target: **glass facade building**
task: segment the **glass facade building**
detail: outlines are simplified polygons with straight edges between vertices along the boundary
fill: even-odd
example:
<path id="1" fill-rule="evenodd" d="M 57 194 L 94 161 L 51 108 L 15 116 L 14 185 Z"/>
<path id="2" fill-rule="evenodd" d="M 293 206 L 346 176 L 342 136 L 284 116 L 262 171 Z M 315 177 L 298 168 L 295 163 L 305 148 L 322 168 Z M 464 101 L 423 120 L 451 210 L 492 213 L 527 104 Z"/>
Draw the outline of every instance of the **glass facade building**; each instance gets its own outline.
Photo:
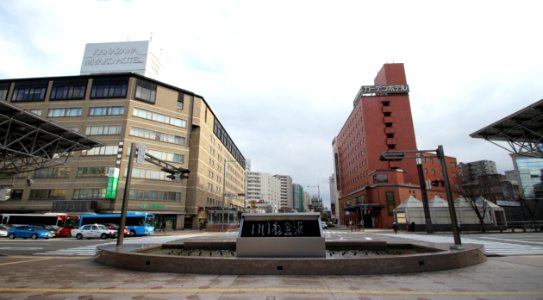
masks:
<path id="1" fill-rule="evenodd" d="M 520 181 L 519 186 L 521 193 L 525 198 L 535 198 L 534 186 L 542 183 L 542 179 L 543 173 L 543 159 L 517 155 L 512 155 L 512 157 L 516 171 L 519 176 Z"/>

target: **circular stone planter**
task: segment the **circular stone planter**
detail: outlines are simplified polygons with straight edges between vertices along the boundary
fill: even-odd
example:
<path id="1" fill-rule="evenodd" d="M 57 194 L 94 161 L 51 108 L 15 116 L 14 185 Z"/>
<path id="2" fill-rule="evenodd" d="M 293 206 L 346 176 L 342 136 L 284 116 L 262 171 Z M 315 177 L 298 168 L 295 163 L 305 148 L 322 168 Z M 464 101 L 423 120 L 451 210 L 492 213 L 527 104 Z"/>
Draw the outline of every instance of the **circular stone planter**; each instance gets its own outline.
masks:
<path id="1" fill-rule="evenodd" d="M 378 249 L 385 250 L 396 250 L 390 252 L 402 254 L 355 255 L 317 258 L 291 257 L 242 257 L 213 255 L 209 256 L 189 256 L 164 254 L 164 249 L 199 249 L 205 252 L 216 250 L 235 251 L 236 243 L 227 241 L 198 241 L 177 242 L 161 245 L 127 245 L 118 247 L 114 245 L 104 245 L 98 247 L 95 261 L 105 265 L 125 269 L 153 272 L 167 272 L 201 274 L 236 275 L 362 275 L 412 273 L 445 270 L 465 267 L 478 264 L 486 261 L 486 257 L 481 251 L 483 246 L 472 244 L 464 244 L 460 250 L 450 250 L 448 244 L 426 244 L 391 243 L 372 241 L 326 241 L 326 250 L 339 252 L 355 250 L 371 252 Z"/>

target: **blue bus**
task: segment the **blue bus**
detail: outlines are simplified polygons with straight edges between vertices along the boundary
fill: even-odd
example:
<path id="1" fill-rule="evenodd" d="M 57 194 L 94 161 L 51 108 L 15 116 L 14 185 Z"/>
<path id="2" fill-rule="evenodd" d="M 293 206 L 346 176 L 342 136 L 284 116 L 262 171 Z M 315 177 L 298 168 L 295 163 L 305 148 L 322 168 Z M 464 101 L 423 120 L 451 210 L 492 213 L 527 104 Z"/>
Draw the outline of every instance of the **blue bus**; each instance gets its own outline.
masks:
<path id="1" fill-rule="evenodd" d="M 153 213 L 139 212 L 127 212 L 126 217 L 125 225 L 126 229 L 128 229 L 130 236 L 135 236 L 152 235 L 154 232 L 155 217 Z M 120 226 L 121 217 L 121 213 L 99 214 L 93 213 L 91 214 L 81 214 L 79 222 L 79 227 L 83 225 L 96 223 L 101 224 L 112 223 Z"/>

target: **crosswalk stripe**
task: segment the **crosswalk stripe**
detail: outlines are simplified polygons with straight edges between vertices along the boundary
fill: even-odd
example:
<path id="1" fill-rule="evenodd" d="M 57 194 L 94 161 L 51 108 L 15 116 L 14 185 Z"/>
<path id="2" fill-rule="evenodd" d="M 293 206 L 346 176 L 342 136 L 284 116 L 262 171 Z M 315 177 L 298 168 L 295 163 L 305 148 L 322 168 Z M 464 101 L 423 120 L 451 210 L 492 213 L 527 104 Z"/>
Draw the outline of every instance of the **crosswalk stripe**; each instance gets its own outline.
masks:
<path id="1" fill-rule="evenodd" d="M 483 252 L 487 255 L 502 255 L 506 256 L 521 255 L 543 255 L 543 246 L 538 246 L 500 242 L 474 238 L 463 238 L 462 243 L 479 244 L 484 246 Z M 399 235 L 393 234 L 379 234 L 383 236 L 390 237 L 402 238 L 427 242 L 438 243 L 453 243 L 453 237 L 434 235 L 403 234 Z"/>

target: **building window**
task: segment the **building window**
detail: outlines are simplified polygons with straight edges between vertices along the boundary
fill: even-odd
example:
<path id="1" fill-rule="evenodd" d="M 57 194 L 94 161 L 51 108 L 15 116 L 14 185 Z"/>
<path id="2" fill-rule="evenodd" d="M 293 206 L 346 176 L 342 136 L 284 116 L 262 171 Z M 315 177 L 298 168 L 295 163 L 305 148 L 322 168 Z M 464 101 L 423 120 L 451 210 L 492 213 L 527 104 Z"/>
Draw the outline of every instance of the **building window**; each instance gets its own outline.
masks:
<path id="1" fill-rule="evenodd" d="M 129 200 L 152 201 L 181 201 L 181 193 L 177 192 L 159 191 L 132 190 L 132 188 L 129 193 Z"/>
<path id="2" fill-rule="evenodd" d="M 395 208 L 396 207 L 395 202 L 394 192 L 387 191 L 386 194 L 387 212 L 389 216 L 391 216 L 393 215 L 393 211 Z"/>
<path id="3" fill-rule="evenodd" d="M 72 169 L 65 167 L 58 167 L 56 168 L 48 168 L 36 170 L 34 173 L 34 177 L 37 178 L 66 178 L 70 176 L 70 170 Z"/>
<path id="4" fill-rule="evenodd" d="M 32 109 L 28 110 L 28 112 L 32 113 L 39 116 L 42 116 L 42 110 L 40 109 Z"/>
<path id="5" fill-rule="evenodd" d="M 384 106 L 390 106 L 390 101 L 383 101 L 382 104 Z"/>
<path id="6" fill-rule="evenodd" d="M 110 126 L 90 126 L 86 128 L 86 135 L 119 135 L 121 132 L 122 126 L 112 125 Z"/>
<path id="7" fill-rule="evenodd" d="M 157 85 L 148 81 L 141 79 L 137 79 L 135 97 L 135 99 L 154 104 L 156 100 L 156 97 Z"/>
<path id="8" fill-rule="evenodd" d="M 122 106 L 111 106 L 109 107 L 91 107 L 89 110 L 89 116 L 100 116 L 119 115 L 124 115 L 124 107 Z"/>
<path id="9" fill-rule="evenodd" d="M 180 136 L 173 135 L 160 132 L 146 129 L 133 127 L 130 131 L 130 135 L 153 140 L 169 143 L 181 145 L 185 145 L 185 138 Z"/>
<path id="10" fill-rule="evenodd" d="M 133 115 L 141 118 L 161 123 L 172 125 L 178 127 L 185 128 L 186 126 L 186 121 L 178 118 L 168 116 L 150 111 L 138 108 L 134 108 L 133 113 Z"/>
<path id="11" fill-rule="evenodd" d="M 183 163 L 184 161 L 184 155 L 175 153 L 170 153 L 153 150 L 148 150 L 147 152 L 151 155 L 159 159 L 172 162 L 179 163 Z"/>
<path id="12" fill-rule="evenodd" d="M 53 82 L 51 93 L 49 97 L 50 100 L 80 100 L 85 98 L 85 94 L 87 85 L 87 80 L 76 79 L 78 80 L 61 80 Z"/>
<path id="13" fill-rule="evenodd" d="M 87 150 L 82 150 L 81 155 L 91 156 L 92 155 L 100 156 L 117 155 L 118 150 L 118 146 L 117 145 L 113 146 L 109 146 L 97 147 Z"/>
<path id="14" fill-rule="evenodd" d="M 99 188 L 95 188 L 93 189 L 78 189 L 74 190 L 73 197 L 74 200 L 87 199 L 105 199 L 105 195 L 106 191 L 107 190 Z"/>
<path id="15" fill-rule="evenodd" d="M 92 85 L 90 98 L 93 99 L 116 98 L 125 98 L 127 94 L 128 82 L 128 77 L 123 77 L 121 78 L 98 78 L 94 79 Z"/>
<path id="16" fill-rule="evenodd" d="M 177 107 L 179 110 L 183 110 L 184 108 L 184 94 L 180 92 L 178 94 Z"/>
<path id="17" fill-rule="evenodd" d="M 20 201 L 22 200 L 23 190 L 21 189 L 13 189 L 11 192 L 10 197 L 11 198 L 7 200 L 9 201 Z"/>
<path id="18" fill-rule="evenodd" d="M 7 96 L 9 91 L 10 83 L 8 82 L 2 82 L 4 83 L 0 83 L 0 101 L 4 101 L 7 100 Z"/>
<path id="19" fill-rule="evenodd" d="M 100 167 L 82 167 L 78 168 L 77 173 L 77 177 L 103 177 L 108 176 L 109 171 L 110 167 L 107 167 L 104 166 Z"/>
<path id="20" fill-rule="evenodd" d="M 160 180 L 171 181 L 171 179 L 166 177 L 168 174 L 160 170 L 152 170 L 136 168 L 133 168 L 133 170 L 132 177 L 153 180 Z"/>
<path id="21" fill-rule="evenodd" d="M 49 109 L 48 113 L 48 117 L 77 117 L 81 116 L 82 112 L 82 108 L 52 108 L 54 109 Z"/>
<path id="22" fill-rule="evenodd" d="M 29 200 L 64 200 L 65 198 L 65 193 L 66 191 L 62 189 L 36 189 L 30 191 Z"/>
<path id="23" fill-rule="evenodd" d="M 21 82 L 15 83 L 15 86 L 12 97 L 12 102 L 33 101 L 44 101 L 46 92 L 48 81 L 34 81 L 32 82 Z"/>

